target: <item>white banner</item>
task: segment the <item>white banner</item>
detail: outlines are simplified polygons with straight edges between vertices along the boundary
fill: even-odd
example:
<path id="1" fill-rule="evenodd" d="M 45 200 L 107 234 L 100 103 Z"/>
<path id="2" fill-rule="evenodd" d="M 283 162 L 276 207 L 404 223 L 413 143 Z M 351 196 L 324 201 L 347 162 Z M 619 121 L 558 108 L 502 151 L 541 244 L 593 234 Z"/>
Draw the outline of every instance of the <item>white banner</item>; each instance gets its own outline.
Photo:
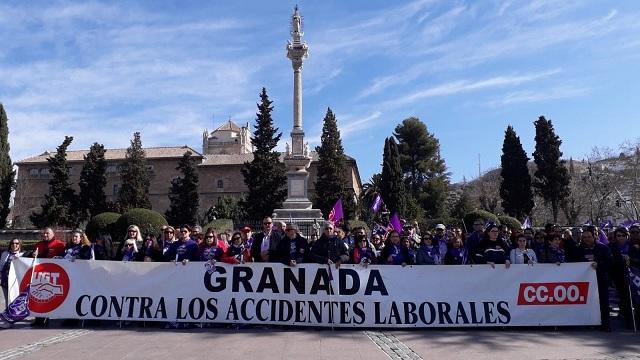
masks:
<path id="1" fill-rule="evenodd" d="M 344 265 L 339 268 L 310 264 L 289 267 L 278 264 L 260 264 L 231 265 L 218 263 L 213 270 L 207 263 L 193 262 L 187 264 L 99 261 L 38 260 L 30 294 L 29 307 L 33 315 L 54 318 L 197 322 L 268 324 L 314 326 L 398 328 L 408 327 L 596 325 L 600 323 L 599 306 L 595 271 L 589 263 L 521 265 L 491 267 L 487 265 L 463 266 L 376 266 Z M 12 299 L 27 286 L 31 277 L 31 259 L 15 259 L 10 274 L 10 294 Z"/>

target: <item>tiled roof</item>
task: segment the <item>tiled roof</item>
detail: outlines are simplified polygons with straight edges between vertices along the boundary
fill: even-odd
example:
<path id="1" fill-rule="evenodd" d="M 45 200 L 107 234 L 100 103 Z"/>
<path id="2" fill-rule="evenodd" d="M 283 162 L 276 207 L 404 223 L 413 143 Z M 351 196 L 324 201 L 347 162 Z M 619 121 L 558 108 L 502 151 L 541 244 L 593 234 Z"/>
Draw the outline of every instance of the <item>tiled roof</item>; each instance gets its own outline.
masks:
<path id="1" fill-rule="evenodd" d="M 239 165 L 245 162 L 249 162 L 253 160 L 253 156 L 252 152 L 247 154 L 212 154 L 204 155 L 202 163 L 198 165 L 201 166 L 229 165 Z M 318 161 L 318 153 L 312 150 L 311 155 L 312 161 Z M 346 155 L 347 161 L 355 161 L 351 156 Z M 280 153 L 280 160 L 283 161 L 284 159 L 284 153 Z"/>
<path id="2" fill-rule="evenodd" d="M 202 158 L 202 154 L 185 145 L 184 146 L 174 147 L 153 147 L 144 149 L 146 157 L 149 159 L 170 158 L 181 158 L 185 152 L 189 151 L 197 158 Z M 19 164 L 29 164 L 46 163 L 47 159 L 56 153 L 47 151 L 45 153 L 22 160 L 16 163 Z M 126 151 L 128 149 L 106 149 L 105 154 L 105 160 L 121 160 L 125 159 Z M 89 150 L 79 150 L 75 151 L 67 151 L 67 161 L 71 162 L 84 161 L 84 156 L 88 154 Z"/>
<path id="3" fill-rule="evenodd" d="M 231 131 L 240 132 L 241 130 L 239 126 L 230 120 L 227 121 L 229 122 L 226 122 L 215 130 L 213 131 Z"/>

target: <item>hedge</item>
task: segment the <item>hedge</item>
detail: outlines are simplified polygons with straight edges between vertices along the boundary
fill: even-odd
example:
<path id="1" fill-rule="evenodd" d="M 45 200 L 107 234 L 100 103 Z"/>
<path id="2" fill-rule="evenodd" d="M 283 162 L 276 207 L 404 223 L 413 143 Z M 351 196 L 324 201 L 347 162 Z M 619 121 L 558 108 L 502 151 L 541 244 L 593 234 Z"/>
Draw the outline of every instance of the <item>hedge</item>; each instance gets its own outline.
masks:
<path id="1" fill-rule="evenodd" d="M 500 224 L 498 217 L 494 214 L 484 210 L 474 210 L 464 215 L 464 222 L 469 232 L 473 232 L 473 222 L 477 219 L 482 219 L 485 223 L 489 221 L 498 224 Z"/>
<path id="2" fill-rule="evenodd" d="M 109 234 L 113 239 L 117 233 L 116 226 L 117 221 L 122 215 L 117 213 L 111 212 L 105 212 L 99 214 L 95 216 L 87 223 L 85 231 L 90 239 L 95 239 L 102 234 Z"/>
<path id="3" fill-rule="evenodd" d="M 358 220 L 349 220 L 348 223 L 349 227 L 351 230 L 352 232 L 355 227 L 362 227 L 365 229 L 365 233 L 369 234 L 370 232 L 370 228 L 366 222 Z"/>
<path id="4" fill-rule="evenodd" d="M 218 233 L 223 232 L 229 230 L 233 231 L 234 230 L 234 224 L 232 219 L 215 219 L 210 222 L 204 226 L 203 227 L 203 231 L 205 231 L 209 228 L 213 228 L 217 234 Z"/>
<path id="5" fill-rule="evenodd" d="M 520 221 L 516 218 L 504 215 L 498 217 L 500 224 L 505 225 L 509 228 L 512 229 L 521 229 L 522 225 Z"/>
<path id="6" fill-rule="evenodd" d="M 136 225 L 139 227 L 142 236 L 149 234 L 159 234 L 161 226 L 168 224 L 165 218 L 159 213 L 152 210 L 139 208 L 134 208 L 122 214 L 115 224 L 115 233 L 113 237 L 114 241 L 118 242 L 122 240 L 126 237 L 127 228 L 131 225 Z"/>

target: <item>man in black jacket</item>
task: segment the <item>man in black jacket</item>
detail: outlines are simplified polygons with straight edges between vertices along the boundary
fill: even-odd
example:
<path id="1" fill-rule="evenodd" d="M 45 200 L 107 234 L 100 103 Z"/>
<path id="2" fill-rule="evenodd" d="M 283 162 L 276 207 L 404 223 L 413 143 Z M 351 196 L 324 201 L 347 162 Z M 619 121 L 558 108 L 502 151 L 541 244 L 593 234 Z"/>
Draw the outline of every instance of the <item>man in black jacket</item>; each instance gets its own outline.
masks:
<path id="1" fill-rule="evenodd" d="M 344 244 L 334 233 L 335 226 L 332 221 L 324 221 L 323 232 L 321 236 L 313 245 L 310 252 L 310 261 L 319 264 L 336 264 L 336 268 L 342 263 L 347 263 L 349 259 L 346 246 Z"/>
<path id="2" fill-rule="evenodd" d="M 286 225 L 285 234 L 286 234 L 280 241 L 276 250 L 276 257 L 275 261 L 279 261 L 285 265 L 292 266 L 296 266 L 297 264 L 306 262 L 308 255 L 308 240 L 299 234 L 297 225 L 289 223 L 291 224 Z"/>
<path id="3" fill-rule="evenodd" d="M 274 259 L 277 247 L 281 237 L 272 227 L 273 222 L 270 217 L 265 217 L 263 220 L 263 231 L 259 232 L 254 235 L 254 240 L 251 246 L 251 255 L 254 262 L 273 262 L 278 260 Z"/>
<path id="4" fill-rule="evenodd" d="M 596 241 L 597 229 L 593 226 L 587 226 L 583 231 L 580 244 L 574 248 L 568 254 L 570 262 L 591 262 L 596 271 L 597 278 L 601 317 L 601 329 L 604 331 L 611 331 L 610 327 L 609 310 L 609 298 L 608 289 L 610 281 L 610 273 L 612 261 L 612 255 L 608 246 Z"/>

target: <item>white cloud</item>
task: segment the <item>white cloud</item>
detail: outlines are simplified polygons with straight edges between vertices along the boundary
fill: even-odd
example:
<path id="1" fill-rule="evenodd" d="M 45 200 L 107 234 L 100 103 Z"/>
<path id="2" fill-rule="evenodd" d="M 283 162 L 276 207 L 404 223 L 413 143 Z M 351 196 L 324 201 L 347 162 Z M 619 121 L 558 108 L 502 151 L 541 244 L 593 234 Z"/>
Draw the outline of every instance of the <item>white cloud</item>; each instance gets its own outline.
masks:
<path id="1" fill-rule="evenodd" d="M 448 82 L 432 87 L 415 91 L 407 95 L 401 96 L 383 103 L 382 108 L 395 108 L 413 103 L 422 99 L 441 96 L 453 95 L 465 92 L 487 89 L 518 85 L 524 83 L 533 81 L 559 73 L 560 69 L 556 69 L 548 71 L 518 75 L 498 76 L 482 80 L 476 80 L 474 81 L 465 79 Z"/>

